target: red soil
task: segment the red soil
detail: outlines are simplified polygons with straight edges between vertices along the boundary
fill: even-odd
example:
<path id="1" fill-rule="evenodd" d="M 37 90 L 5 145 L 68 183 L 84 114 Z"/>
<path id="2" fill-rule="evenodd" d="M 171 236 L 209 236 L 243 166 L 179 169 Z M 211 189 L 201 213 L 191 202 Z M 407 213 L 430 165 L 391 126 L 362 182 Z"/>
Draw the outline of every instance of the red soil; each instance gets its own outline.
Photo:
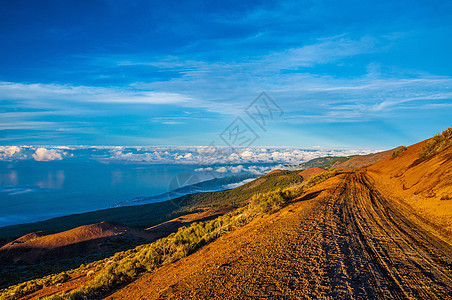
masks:
<path id="1" fill-rule="evenodd" d="M 302 171 L 301 172 L 297 174 L 301 176 L 302 176 L 303 180 L 304 181 L 308 180 L 311 177 L 317 174 L 321 173 L 325 171 L 325 169 L 318 167 L 312 167 L 314 168 L 310 168 Z"/>
<path id="2" fill-rule="evenodd" d="M 42 232 L 30 233 L 0 248 L 0 261 L 5 264 L 31 264 L 50 259 L 60 259 L 97 253 L 107 250 L 107 246 L 103 243 L 106 239 L 129 238 L 137 238 L 152 239 L 156 237 L 150 233 L 136 231 L 129 228 L 127 226 L 111 222 L 102 222 L 100 223 L 81 226 L 67 231 L 51 234 L 46 234 Z"/>
<path id="3" fill-rule="evenodd" d="M 276 169 L 272 171 L 265 175 L 271 175 L 272 174 L 279 173 L 282 171 L 280 169 Z"/>
<path id="4" fill-rule="evenodd" d="M 391 156 L 393 150 L 358 158 L 342 167 L 352 168 L 375 163 L 366 169 L 344 172 L 308 190 L 306 195 L 297 202 L 272 215 L 260 217 L 244 227 L 222 237 L 191 255 L 177 262 L 142 275 L 138 279 L 109 295 L 106 299 L 192 299 L 263 298 L 271 295 L 275 298 L 357 298 L 431 298 L 446 299 L 451 292 L 452 280 L 449 269 L 452 264 L 452 172 L 452 146 L 421 160 L 418 155 L 424 142 L 412 146 L 395 158 Z M 156 233 L 165 228 L 172 228 L 224 212 L 210 211 L 185 215 L 147 230 Z M 50 287 L 40 291 L 40 297 L 53 293 Z M 62 284 L 67 286 L 66 290 L 73 288 L 77 281 Z M 305 173 L 324 171 L 319 168 Z"/>
<path id="5" fill-rule="evenodd" d="M 46 231 L 39 231 L 31 233 L 30 233 L 23 236 L 17 239 L 12 242 L 14 244 L 29 242 L 29 241 L 48 235 L 53 234 L 56 232 Z"/>
<path id="6" fill-rule="evenodd" d="M 144 274 L 134 281 L 104 298 L 109 300 L 120 299 L 450 299 L 452 278 L 447 266 L 452 260 L 452 246 L 436 238 L 427 230 L 411 221 L 410 211 L 392 202 L 373 185 L 365 169 L 342 173 L 308 190 L 307 194 L 297 202 L 274 214 L 261 217 L 247 225 L 222 237 L 191 255 L 174 263 Z"/>
<path id="7" fill-rule="evenodd" d="M 380 189 L 388 194 L 392 195 L 393 200 L 408 206 L 411 212 L 423 221 L 429 223 L 436 233 L 452 242 L 452 145 L 442 151 L 425 158 L 419 158 L 419 153 L 426 140 L 406 148 L 407 150 L 395 158 L 389 157 L 374 165 L 368 168 L 368 174 L 375 180 L 374 184 Z"/>

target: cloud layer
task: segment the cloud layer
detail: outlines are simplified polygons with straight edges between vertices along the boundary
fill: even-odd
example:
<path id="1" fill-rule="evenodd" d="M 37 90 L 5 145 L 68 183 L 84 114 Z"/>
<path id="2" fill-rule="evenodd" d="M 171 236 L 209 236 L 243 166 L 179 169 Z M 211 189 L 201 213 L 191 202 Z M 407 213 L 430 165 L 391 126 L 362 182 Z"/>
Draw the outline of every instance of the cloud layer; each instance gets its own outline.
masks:
<path id="1" fill-rule="evenodd" d="M 198 172 L 207 172 L 214 171 L 220 173 L 229 172 L 233 174 L 245 171 L 253 171 L 254 166 L 243 166 L 253 164 L 297 164 L 321 156 L 333 156 L 366 154 L 377 151 L 370 149 L 307 149 L 264 147 L 256 147 L 232 149 L 227 147 L 219 148 L 214 151 L 209 147 L 127 147 L 117 146 L 113 147 L 103 146 L 99 147 L 75 146 L 34 147 L 30 146 L 0 146 L 0 160 L 7 161 L 29 160 L 42 161 L 75 160 L 94 160 L 109 163 L 136 163 L 159 164 L 189 164 L 203 166 L 194 170 Z"/>

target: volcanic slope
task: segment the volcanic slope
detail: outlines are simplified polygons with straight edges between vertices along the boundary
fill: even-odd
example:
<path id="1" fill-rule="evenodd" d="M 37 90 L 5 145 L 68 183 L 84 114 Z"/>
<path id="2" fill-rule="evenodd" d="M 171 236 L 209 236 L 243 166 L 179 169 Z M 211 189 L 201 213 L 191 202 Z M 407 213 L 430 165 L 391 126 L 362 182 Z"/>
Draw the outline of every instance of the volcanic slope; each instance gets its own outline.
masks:
<path id="1" fill-rule="evenodd" d="M 380 191 L 396 202 L 407 207 L 410 211 L 411 215 L 447 240 L 452 244 L 452 146 L 449 146 L 443 150 L 421 159 L 418 154 L 422 152 L 423 146 L 429 141 L 425 141 L 406 148 L 406 150 L 394 157 L 389 157 L 368 168 L 368 175 L 372 178 L 375 185 Z"/>
<path id="2" fill-rule="evenodd" d="M 136 238 L 146 240 L 154 240 L 160 236 L 151 233 L 134 230 L 123 225 L 111 222 L 102 222 L 100 223 L 81 226 L 64 232 L 56 233 L 49 233 L 40 235 L 40 232 L 29 234 L 7 244 L 0 248 L 0 265 L 9 264 L 30 264 L 42 261 L 53 260 L 102 252 L 109 248 L 108 245 L 112 243 L 113 239 L 117 239 Z"/>
<path id="3" fill-rule="evenodd" d="M 395 159 L 387 158 L 371 170 L 366 169 L 343 171 L 338 175 L 312 188 L 297 202 L 288 206 L 274 214 L 261 217 L 244 227 L 222 237 L 191 255 L 177 262 L 143 275 L 133 282 L 109 295 L 106 299 L 255 299 L 261 298 L 301 299 L 452 299 L 452 246 L 431 230 L 431 226 L 415 215 L 408 204 L 393 199 L 392 194 L 399 190 L 409 195 L 406 189 L 391 181 L 401 177 L 387 178 L 378 173 L 394 164 Z M 422 169 L 435 168 L 450 164 L 451 147 L 419 162 L 417 154 L 421 146 L 415 145 L 406 150 L 406 168 L 422 164 Z M 432 181 L 424 176 L 420 176 L 415 191 L 424 191 L 421 186 L 428 186 L 426 193 L 432 190 L 446 191 L 451 182 L 451 174 L 443 171 L 439 181 Z M 407 170 L 405 181 L 411 179 Z M 390 186 L 394 190 L 386 189 L 386 185 Z"/>

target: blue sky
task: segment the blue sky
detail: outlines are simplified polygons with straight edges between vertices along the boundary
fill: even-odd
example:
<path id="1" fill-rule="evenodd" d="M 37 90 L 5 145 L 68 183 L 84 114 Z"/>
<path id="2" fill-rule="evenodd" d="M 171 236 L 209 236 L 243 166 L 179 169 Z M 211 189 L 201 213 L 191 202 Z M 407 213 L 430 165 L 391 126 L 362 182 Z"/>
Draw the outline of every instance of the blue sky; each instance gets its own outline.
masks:
<path id="1" fill-rule="evenodd" d="M 239 116 L 260 136 L 253 145 L 304 147 L 366 147 L 385 148 L 411 144 L 431 136 L 452 124 L 452 20 L 452 1 L 179 1 L 23 1 L 4 1 L 0 2 L 0 145 L 209 145 L 212 140 L 221 144 L 219 134 Z M 244 110 L 264 90 L 284 112 L 283 117 L 271 121 L 264 132 L 247 115 Z"/>

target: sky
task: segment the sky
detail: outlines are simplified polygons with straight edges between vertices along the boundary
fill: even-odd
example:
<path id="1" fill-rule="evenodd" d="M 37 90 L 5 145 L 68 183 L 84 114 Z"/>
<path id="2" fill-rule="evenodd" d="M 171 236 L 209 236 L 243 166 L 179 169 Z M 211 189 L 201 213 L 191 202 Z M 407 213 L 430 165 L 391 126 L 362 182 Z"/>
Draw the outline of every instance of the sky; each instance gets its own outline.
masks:
<path id="1" fill-rule="evenodd" d="M 452 1 L 423 1 L 164 1 L 79 0 L 53 1 L 0 0 L 0 145 L 138 145 L 201 146 L 213 144 L 239 146 L 328 147 L 366 147 L 383 149 L 416 143 L 452 125 Z M 251 133 L 251 139 L 231 140 L 231 128 Z M 254 109 L 265 109 L 266 105 L 274 108 L 263 114 Z"/>

